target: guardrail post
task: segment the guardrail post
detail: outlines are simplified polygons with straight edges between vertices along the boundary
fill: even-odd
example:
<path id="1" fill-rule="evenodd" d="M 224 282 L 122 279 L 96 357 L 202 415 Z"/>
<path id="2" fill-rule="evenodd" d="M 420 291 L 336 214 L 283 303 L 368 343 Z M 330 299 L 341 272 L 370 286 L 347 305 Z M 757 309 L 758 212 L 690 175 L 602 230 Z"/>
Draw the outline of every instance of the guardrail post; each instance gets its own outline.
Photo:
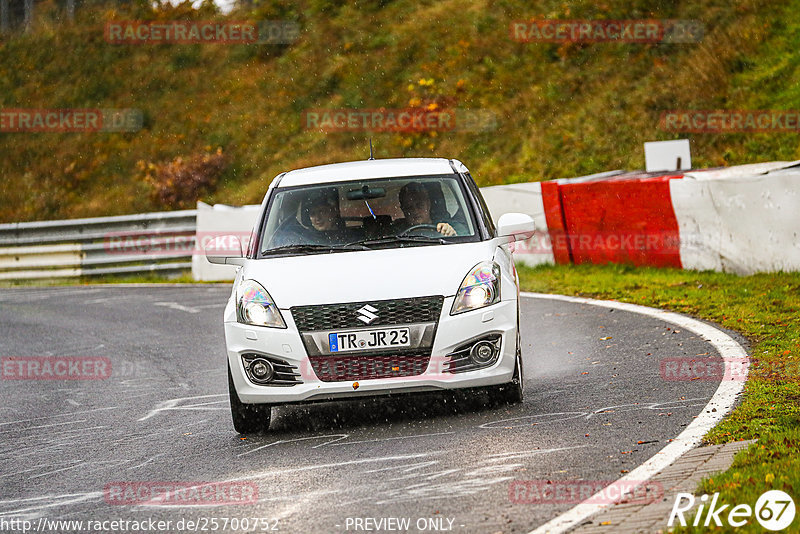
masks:
<path id="1" fill-rule="evenodd" d="M 9 0 L 0 0 L 0 34 L 7 34 L 9 30 Z"/>
<path id="2" fill-rule="evenodd" d="M 34 0 L 24 0 L 24 24 L 26 31 L 30 31 L 32 28 L 33 22 Z"/>

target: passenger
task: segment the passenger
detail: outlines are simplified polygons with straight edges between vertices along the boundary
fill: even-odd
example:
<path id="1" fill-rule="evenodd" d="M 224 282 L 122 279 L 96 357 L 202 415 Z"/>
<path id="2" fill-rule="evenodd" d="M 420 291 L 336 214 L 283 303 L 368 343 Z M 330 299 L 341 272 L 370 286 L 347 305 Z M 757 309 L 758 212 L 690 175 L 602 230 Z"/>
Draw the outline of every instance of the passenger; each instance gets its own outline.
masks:
<path id="1" fill-rule="evenodd" d="M 331 232 L 344 226 L 343 222 L 339 216 L 339 212 L 333 201 L 323 196 L 319 196 L 311 201 L 308 210 L 309 219 L 312 227 L 319 232 Z"/>

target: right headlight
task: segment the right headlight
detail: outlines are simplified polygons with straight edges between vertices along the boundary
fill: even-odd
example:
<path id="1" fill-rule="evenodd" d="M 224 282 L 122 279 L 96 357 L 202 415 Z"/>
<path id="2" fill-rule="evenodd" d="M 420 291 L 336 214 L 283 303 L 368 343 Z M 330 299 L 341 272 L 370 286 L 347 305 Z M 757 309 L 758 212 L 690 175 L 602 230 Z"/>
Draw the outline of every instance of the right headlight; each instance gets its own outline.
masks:
<path id="1" fill-rule="evenodd" d="M 269 294 L 260 284 L 253 280 L 244 280 L 239 285 L 236 292 L 237 306 L 237 321 L 245 324 L 277 328 L 286 328 L 286 325 L 277 307 Z"/>
<path id="2" fill-rule="evenodd" d="M 487 261 L 476 265 L 465 277 L 457 293 L 451 311 L 451 315 L 473 310 L 494 304 L 500 301 L 500 289 L 501 279 L 499 266 L 495 262 Z"/>

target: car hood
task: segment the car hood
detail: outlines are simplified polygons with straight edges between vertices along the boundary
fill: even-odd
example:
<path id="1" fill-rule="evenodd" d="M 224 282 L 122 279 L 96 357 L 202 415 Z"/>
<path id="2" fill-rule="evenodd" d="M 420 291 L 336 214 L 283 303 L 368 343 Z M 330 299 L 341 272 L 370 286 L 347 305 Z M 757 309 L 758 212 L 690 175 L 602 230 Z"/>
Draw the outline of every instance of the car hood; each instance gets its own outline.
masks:
<path id="1" fill-rule="evenodd" d="M 473 267 L 480 262 L 492 259 L 495 247 L 489 240 L 484 242 L 410 247 L 350 252 L 342 252 L 261 259 L 248 262 L 242 273 L 244 279 L 254 279 L 264 286 L 280 309 L 300 305 L 340 303 L 437 295 L 451 296 L 455 294 L 464 278 Z"/>

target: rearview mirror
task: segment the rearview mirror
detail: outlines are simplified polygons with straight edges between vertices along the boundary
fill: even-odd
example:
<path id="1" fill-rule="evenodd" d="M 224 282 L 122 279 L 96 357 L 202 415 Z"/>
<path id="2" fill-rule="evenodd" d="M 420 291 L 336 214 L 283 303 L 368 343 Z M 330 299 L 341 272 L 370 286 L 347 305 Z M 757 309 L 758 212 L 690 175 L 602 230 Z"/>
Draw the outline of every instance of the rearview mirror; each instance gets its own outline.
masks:
<path id="1" fill-rule="evenodd" d="M 498 237 L 505 237 L 512 241 L 526 240 L 533 236 L 535 231 L 535 224 L 533 219 L 528 215 L 520 213 L 506 213 L 499 217 L 497 228 L 497 233 Z"/>
<path id="2" fill-rule="evenodd" d="M 377 187 L 370 188 L 366 183 L 362 188 L 348 191 L 346 197 L 347 195 L 348 200 L 364 200 L 380 198 L 384 197 L 386 194 L 385 188 Z"/>

